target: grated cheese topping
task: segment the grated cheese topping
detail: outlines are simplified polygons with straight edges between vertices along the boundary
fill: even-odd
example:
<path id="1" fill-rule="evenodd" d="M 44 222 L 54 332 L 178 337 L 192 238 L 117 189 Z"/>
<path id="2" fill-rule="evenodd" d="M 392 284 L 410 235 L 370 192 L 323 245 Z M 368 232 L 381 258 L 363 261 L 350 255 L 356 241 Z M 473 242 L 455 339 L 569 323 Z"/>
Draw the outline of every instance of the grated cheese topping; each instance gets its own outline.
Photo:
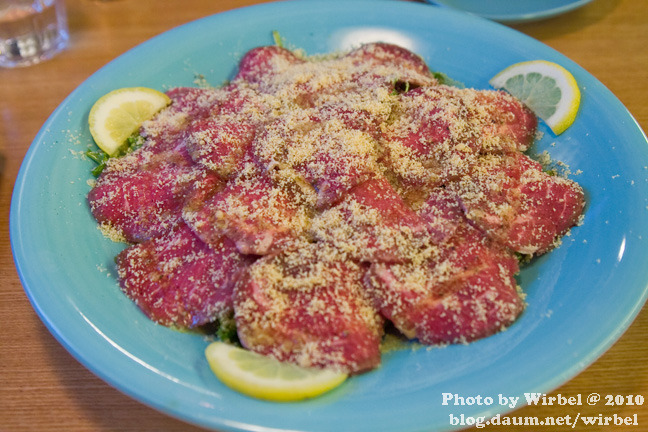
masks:
<path id="1" fill-rule="evenodd" d="M 304 365 L 339 367 L 354 372 L 376 366 L 378 351 L 359 347 L 354 355 L 340 348 L 340 335 L 360 334 L 369 346 L 382 336 L 383 317 L 388 317 L 404 335 L 431 343 L 466 342 L 507 327 L 521 311 L 520 293 L 512 277 L 518 269 L 513 253 L 545 253 L 580 215 L 584 201 L 580 187 L 568 179 L 553 179 L 532 163 L 519 157 L 535 138 L 536 118 L 519 101 L 502 92 L 453 87 L 438 83 L 421 58 L 397 46 L 375 43 L 338 55 L 308 57 L 276 47 L 257 47 L 243 58 L 236 78 L 222 88 L 180 88 L 169 91 L 174 103 L 142 126 L 143 147 L 124 157 L 110 160 L 90 195 L 91 210 L 105 231 L 114 237 L 139 242 L 183 223 L 215 251 L 227 237 L 250 262 L 235 285 L 233 306 L 240 338 L 248 348 Z M 137 177 L 154 179 L 161 195 L 143 195 L 115 213 L 111 207 L 132 189 L 138 194 Z M 450 213 L 430 199 L 443 190 L 455 203 Z M 296 329 L 295 322 L 329 322 L 329 333 L 325 330 Z M 188 261 L 166 260 L 161 271 L 173 274 Z M 561 219 L 531 231 L 534 220 Z M 556 184 L 570 192 L 552 190 Z M 546 205 L 554 197 L 559 204 Z"/>

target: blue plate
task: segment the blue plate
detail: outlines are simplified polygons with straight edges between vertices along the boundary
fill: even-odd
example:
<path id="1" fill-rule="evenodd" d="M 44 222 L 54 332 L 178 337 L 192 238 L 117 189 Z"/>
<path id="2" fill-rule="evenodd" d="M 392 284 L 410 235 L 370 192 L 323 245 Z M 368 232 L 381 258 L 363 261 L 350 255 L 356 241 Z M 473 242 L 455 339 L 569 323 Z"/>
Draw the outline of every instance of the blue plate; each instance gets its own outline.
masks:
<path id="1" fill-rule="evenodd" d="M 80 362 L 108 383 L 141 402 L 188 422 L 225 431 L 414 431 L 454 429 L 449 415 L 477 418 L 511 410 L 499 403 L 498 395 L 523 398 L 525 392 L 549 392 L 583 370 L 618 339 L 637 314 L 646 299 L 648 273 L 648 149 L 645 135 L 616 97 L 579 66 L 547 46 L 496 23 L 459 12 L 413 3 L 386 1 L 316 0 L 270 3 L 211 16 L 171 30 L 122 55 L 97 72 L 65 99 L 43 126 L 26 155 L 15 186 L 10 215 L 11 244 L 20 278 L 36 312 L 54 335 Z M 112 258 L 124 247 L 108 240 L 99 232 L 86 204 L 92 162 L 80 155 L 93 143 L 86 126 L 88 111 L 98 97 L 118 87 L 147 86 L 160 89 L 193 84 L 197 76 L 216 86 L 231 77 L 238 60 L 249 48 L 272 43 L 271 31 L 277 30 L 288 43 L 314 54 L 346 49 L 361 42 L 380 40 L 398 43 L 421 54 L 436 69 L 472 87 L 488 88 L 488 79 L 511 63 L 540 58 L 562 64 L 576 76 L 583 94 L 581 110 L 572 128 L 557 138 L 542 124 L 543 136 L 531 153 L 549 151 L 554 159 L 564 161 L 587 191 L 588 203 L 583 226 L 576 227 L 557 249 L 521 271 L 520 282 L 527 294 L 528 309 L 509 330 L 467 346 L 397 351 L 386 354 L 380 369 L 352 378 L 329 395 L 301 403 L 272 403 L 250 399 L 223 386 L 211 373 L 202 353 L 208 342 L 203 336 L 177 332 L 152 323 L 118 290 Z M 492 403 L 465 405 L 443 404 L 443 393 L 492 399 Z"/>
<path id="2" fill-rule="evenodd" d="M 445 6 L 474 14 L 486 18 L 504 23 L 516 23 L 543 19 L 559 15 L 580 7 L 592 1 L 593 0 L 425 0 L 429 3 Z"/>

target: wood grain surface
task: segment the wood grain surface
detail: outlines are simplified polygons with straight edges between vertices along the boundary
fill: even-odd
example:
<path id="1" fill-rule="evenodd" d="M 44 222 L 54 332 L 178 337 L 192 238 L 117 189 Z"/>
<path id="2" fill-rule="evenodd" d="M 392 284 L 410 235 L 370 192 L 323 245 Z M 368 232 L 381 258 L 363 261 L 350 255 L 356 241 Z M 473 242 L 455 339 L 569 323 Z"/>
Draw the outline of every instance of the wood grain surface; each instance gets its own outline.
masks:
<path id="1" fill-rule="evenodd" d="M 260 3 L 252 0 L 67 0 L 71 37 L 70 47 L 53 59 L 33 67 L 17 69 L 0 69 L 0 222 L 3 228 L 0 235 L 0 432 L 63 431 L 186 432 L 201 430 L 156 411 L 124 395 L 99 379 L 80 364 L 56 341 L 41 322 L 28 301 L 15 270 L 9 240 L 9 209 L 12 189 L 23 157 L 42 124 L 67 95 L 95 71 L 117 56 L 160 33 L 198 18 L 230 9 Z M 581 65 L 612 91 L 632 113 L 645 132 L 648 127 L 648 0 L 596 0 L 581 8 L 551 19 L 511 26 L 549 45 Z M 555 391 L 552 395 L 574 396 L 580 394 L 641 395 L 648 400 L 648 309 L 644 308 L 630 328 L 610 350 L 583 372 Z M 648 401 L 641 406 L 575 407 L 558 406 L 524 407 L 512 413 L 512 417 L 536 416 L 599 415 L 637 416 L 638 426 L 594 426 L 575 430 L 600 431 L 648 431 Z M 521 426 L 502 428 L 490 427 L 482 430 L 558 431 L 571 429 L 567 427 L 544 428 Z"/>

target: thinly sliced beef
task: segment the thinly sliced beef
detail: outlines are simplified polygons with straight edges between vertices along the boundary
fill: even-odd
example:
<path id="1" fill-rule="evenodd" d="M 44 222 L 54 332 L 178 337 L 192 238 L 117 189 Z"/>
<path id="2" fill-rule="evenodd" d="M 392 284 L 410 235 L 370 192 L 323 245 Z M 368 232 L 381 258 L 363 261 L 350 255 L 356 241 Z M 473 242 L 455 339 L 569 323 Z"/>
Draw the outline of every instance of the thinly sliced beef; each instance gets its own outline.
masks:
<path id="1" fill-rule="evenodd" d="M 512 323 L 522 311 L 524 306 L 517 289 L 514 276 L 518 270 L 517 259 L 512 253 L 485 238 L 479 231 L 467 225 L 461 225 L 449 240 L 439 246 L 438 252 L 420 265 L 373 263 L 364 280 L 369 292 L 374 298 L 382 314 L 409 338 L 415 338 L 425 344 L 464 343 L 488 336 L 502 330 Z"/>
<path id="2" fill-rule="evenodd" d="M 325 123 L 339 121 L 345 128 L 353 130 L 365 132 L 370 137 L 377 140 L 380 139 L 380 124 L 385 120 L 378 115 L 370 113 L 368 110 L 349 107 L 342 103 L 333 103 L 325 106 L 320 110 L 314 118 L 318 123 Z"/>
<path id="3" fill-rule="evenodd" d="M 504 91 L 479 91 L 474 94 L 476 105 L 481 109 L 478 117 L 482 117 L 480 146 L 483 152 L 498 152 L 527 151 L 533 142 L 537 129 L 537 118 L 533 112 L 521 102 Z"/>
<path id="4" fill-rule="evenodd" d="M 146 140 L 146 145 L 150 151 L 157 153 L 171 151 L 184 146 L 185 131 L 191 122 L 217 115 L 220 110 L 220 105 L 227 96 L 227 92 L 222 89 L 203 89 L 187 87 L 178 87 L 168 91 L 167 95 L 171 98 L 171 105 L 143 124 L 139 132 Z"/>
<path id="5" fill-rule="evenodd" d="M 444 184 L 466 175 L 480 153 L 498 153 L 526 150 L 535 136 L 537 121 L 532 112 L 521 103 L 506 93 L 490 91 L 477 91 L 473 89 L 464 89 L 443 85 L 417 88 L 402 94 L 383 135 L 383 145 L 385 149 L 382 161 L 395 175 L 406 191 L 417 192 Z"/>
<path id="6" fill-rule="evenodd" d="M 171 107 L 163 114 L 168 115 L 182 114 L 185 118 L 193 120 L 200 118 L 205 118 L 212 117 L 219 114 L 221 104 L 225 103 L 229 98 L 228 92 L 222 88 L 177 87 L 167 91 L 167 95 L 171 98 L 172 102 Z M 154 118 L 153 123 L 163 119 L 158 118 Z"/>
<path id="7" fill-rule="evenodd" d="M 436 81 L 424 60 L 419 56 L 411 51 L 394 44 L 378 42 L 366 44 L 352 51 L 346 55 L 346 59 L 350 59 L 357 65 L 373 68 L 383 68 L 389 70 L 393 77 L 393 81 L 395 85 L 402 83 L 410 86 L 435 85 Z"/>
<path id="8" fill-rule="evenodd" d="M 329 367 L 355 374 L 378 366 L 385 318 L 405 335 L 427 344 L 466 343 L 508 327 L 525 307 L 514 278 L 518 270 L 517 252 L 537 255 L 548 251 L 567 230 L 579 222 L 584 206 L 584 192 L 575 182 L 543 173 L 542 166 L 523 154 L 536 136 L 537 119 L 525 105 L 504 92 L 453 87 L 439 82 L 421 57 L 394 44 L 368 43 L 343 55 L 308 58 L 278 46 L 256 47 L 243 56 L 234 79 L 220 89 L 178 87 L 167 92 L 173 103 L 141 126 L 141 147 L 125 156 L 111 159 L 88 196 L 91 212 L 105 231 L 133 243 L 117 257 L 121 288 L 152 319 L 162 324 L 188 328 L 206 324 L 234 311 L 240 341 L 251 350 L 305 366 Z"/>
<path id="9" fill-rule="evenodd" d="M 285 71 L 292 66 L 304 62 L 292 52 L 284 48 L 277 46 L 265 46 L 254 48 L 246 53 L 239 63 L 239 68 L 235 80 L 238 80 L 260 84 L 266 83 L 271 80 L 272 76 Z"/>
<path id="10" fill-rule="evenodd" d="M 95 185 L 87 196 L 93 216 L 105 229 L 129 242 L 141 242 L 170 231 L 182 221 L 181 214 L 182 208 L 188 200 L 197 200 L 212 193 L 213 189 L 223 186 L 217 176 L 196 165 L 192 160 L 185 144 L 185 130 L 190 121 L 218 113 L 221 100 L 225 93 L 220 89 L 202 89 L 182 87 L 168 91 L 168 96 L 173 100 L 169 107 L 144 124 L 141 129 L 144 142 L 141 148 L 122 157 L 110 159 Z"/>
<path id="11" fill-rule="evenodd" d="M 263 257 L 248 268 L 236 284 L 234 297 L 235 317 L 239 338 L 244 346 L 254 351 L 303 366 L 332 368 L 352 373 L 357 373 L 376 367 L 380 361 L 379 347 L 383 330 L 383 321 L 362 287 L 364 268 L 350 261 L 338 258 L 335 250 L 317 245 L 306 245 L 298 249 L 273 256 Z"/>
<path id="12" fill-rule="evenodd" d="M 420 253 L 426 231 L 426 224 L 402 199 L 385 178 L 375 178 L 353 187 L 343 200 L 333 207 L 315 216 L 312 225 L 311 232 L 314 238 L 328 243 L 347 255 L 351 259 L 374 262 L 374 261 L 401 262 L 409 260 Z"/>
<path id="13" fill-rule="evenodd" d="M 434 244 L 439 245 L 444 243 L 454 235 L 458 228 L 467 222 L 457 196 L 445 188 L 435 188 L 430 193 L 425 202 L 417 209 L 417 213 L 424 222 L 429 236 Z"/>
<path id="14" fill-rule="evenodd" d="M 182 216 L 202 240 L 211 245 L 220 241 L 222 236 L 226 236 L 235 243 L 241 253 L 259 255 L 263 255 L 279 251 L 304 233 L 309 223 L 308 208 L 303 205 L 299 189 L 295 186 L 281 185 L 266 176 L 260 174 L 253 176 L 243 175 L 229 181 L 223 190 L 215 194 L 201 206 L 186 207 Z"/>
<path id="15" fill-rule="evenodd" d="M 183 224 L 172 231 L 162 236 L 130 247 L 121 252 L 116 258 L 120 284 L 123 290 L 150 319 L 164 325 L 191 328 L 213 322 L 233 313 L 233 284 L 240 270 L 248 264 L 249 260 L 240 254 L 228 239 L 223 238 L 219 244 L 210 247 L 197 238 L 187 226 Z"/>
<path id="16" fill-rule="evenodd" d="M 253 140 L 255 133 L 255 128 L 251 124 L 232 118 L 215 118 L 193 122 L 189 128 L 185 139 L 188 151 L 194 161 L 217 173 L 222 177 L 226 178 L 236 171 Z"/>
<path id="17" fill-rule="evenodd" d="M 557 239 L 571 227 L 577 224 L 584 207 L 584 194 L 582 188 L 573 181 L 557 176 L 552 176 L 542 171 L 542 165 L 521 153 L 509 153 L 501 155 L 486 155 L 481 157 L 470 174 L 449 186 L 459 197 L 468 219 L 481 229 L 489 236 L 516 251 L 525 254 L 542 254 L 554 246 Z"/>
<path id="18" fill-rule="evenodd" d="M 326 208 L 338 202 L 350 189 L 374 176 L 377 169 L 377 142 L 362 129 L 371 127 L 370 117 L 364 116 L 360 112 L 342 111 L 337 107 L 325 111 L 322 116 L 299 112 L 294 115 L 286 115 L 281 119 L 268 124 L 253 143 L 254 155 L 261 168 L 270 171 L 272 175 L 280 177 L 286 173 L 296 173 L 317 192 L 316 208 L 321 209 Z M 347 123 L 354 123 L 358 128 L 348 128 Z"/>
<path id="19" fill-rule="evenodd" d="M 402 94 L 389 122 L 383 130 L 382 144 L 384 149 L 381 161 L 392 173 L 410 199 L 424 199 L 427 191 L 463 175 L 467 172 L 478 150 L 476 142 L 460 130 L 460 125 L 466 123 L 467 112 L 458 89 L 447 86 L 438 85 L 431 87 L 421 87 Z"/>
<path id="20" fill-rule="evenodd" d="M 106 229 L 130 242 L 141 242 L 168 232 L 182 221 L 181 212 L 187 200 L 196 200 L 211 193 L 212 189 L 221 187 L 221 181 L 217 176 L 193 164 L 186 154 L 175 151 L 170 151 L 144 158 L 140 155 L 146 150 L 142 150 L 117 159 L 111 159 L 107 167 L 98 179 L 94 188 L 89 192 L 88 197 L 91 211 L 96 220 Z"/>
<path id="21" fill-rule="evenodd" d="M 340 140 L 328 146 L 324 146 L 316 151 L 310 159 L 303 163 L 295 166 L 295 170 L 302 175 L 307 182 L 317 191 L 318 200 L 315 206 L 319 209 L 324 209 L 333 205 L 341 200 L 353 187 L 366 181 L 374 176 L 371 166 L 373 159 L 372 155 L 345 151 L 344 145 L 349 143 Z M 358 139 L 364 141 L 365 136 Z"/>

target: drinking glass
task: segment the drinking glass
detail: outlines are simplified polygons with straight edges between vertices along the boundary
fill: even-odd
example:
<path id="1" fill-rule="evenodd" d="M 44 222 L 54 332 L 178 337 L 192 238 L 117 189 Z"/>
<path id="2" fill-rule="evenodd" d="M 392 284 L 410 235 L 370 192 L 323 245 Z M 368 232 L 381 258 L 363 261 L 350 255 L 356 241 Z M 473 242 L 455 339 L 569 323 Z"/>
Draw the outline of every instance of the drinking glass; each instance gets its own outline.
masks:
<path id="1" fill-rule="evenodd" d="M 18 67 L 31 65 L 50 58 L 65 48 L 69 41 L 67 18 L 64 0 L 0 0 L 0 67 Z"/>

